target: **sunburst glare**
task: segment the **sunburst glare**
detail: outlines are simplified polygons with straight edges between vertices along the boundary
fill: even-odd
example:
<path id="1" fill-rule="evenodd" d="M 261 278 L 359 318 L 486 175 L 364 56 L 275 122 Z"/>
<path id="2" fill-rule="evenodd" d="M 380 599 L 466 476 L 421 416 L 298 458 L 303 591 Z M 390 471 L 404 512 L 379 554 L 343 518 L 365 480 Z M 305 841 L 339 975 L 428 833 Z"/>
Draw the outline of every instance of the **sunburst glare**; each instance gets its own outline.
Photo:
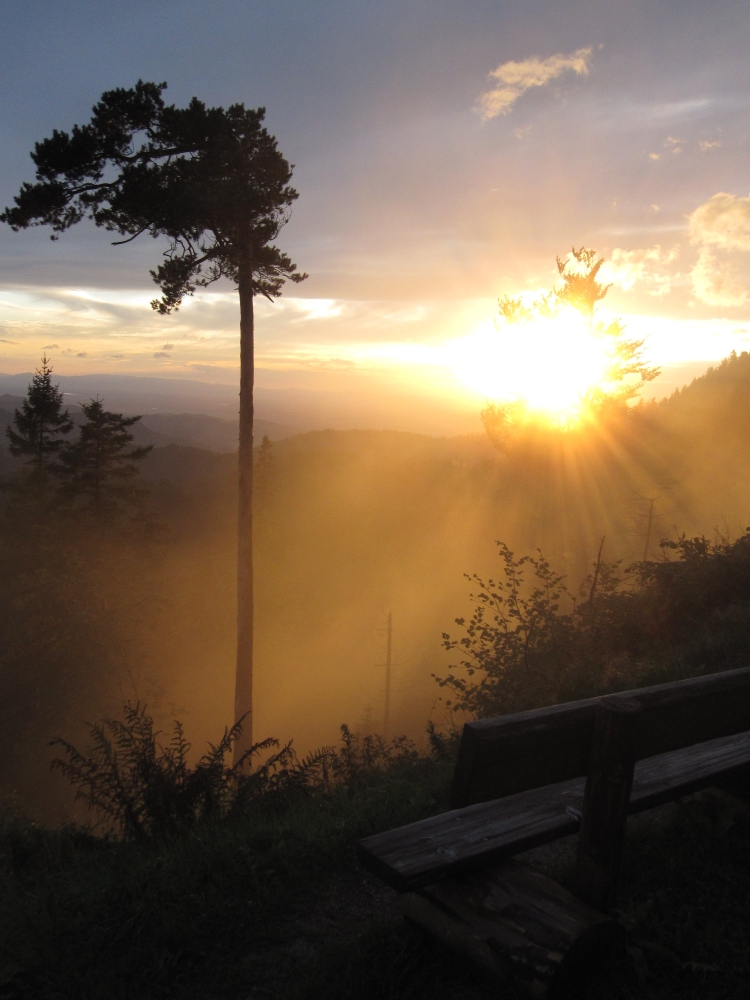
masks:
<path id="1" fill-rule="evenodd" d="M 522 402 L 533 414 L 558 423 L 571 423 L 579 418 L 592 391 L 605 386 L 613 359 L 611 337 L 593 328 L 577 310 L 566 308 L 549 317 L 535 315 L 525 322 L 498 328 L 491 321 L 483 324 L 467 337 L 452 342 L 448 349 L 450 367 L 467 387 L 494 402 Z"/>

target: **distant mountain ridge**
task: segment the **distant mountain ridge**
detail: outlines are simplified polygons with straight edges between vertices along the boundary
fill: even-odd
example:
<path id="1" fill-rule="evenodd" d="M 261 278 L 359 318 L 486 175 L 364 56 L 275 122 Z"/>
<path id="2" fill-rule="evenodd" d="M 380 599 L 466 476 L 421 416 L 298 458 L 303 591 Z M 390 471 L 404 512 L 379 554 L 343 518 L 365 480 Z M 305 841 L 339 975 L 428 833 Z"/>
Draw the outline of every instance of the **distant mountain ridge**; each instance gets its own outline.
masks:
<path id="1" fill-rule="evenodd" d="M 142 414 L 142 419 L 132 429 L 136 445 L 152 445 L 156 447 L 172 444 L 195 447 L 222 453 L 236 451 L 238 446 L 238 421 L 200 413 L 189 412 L 179 413 L 161 412 Z M 266 435 L 274 442 L 297 433 L 295 429 L 275 422 L 258 418 L 254 421 L 256 444 Z M 15 409 L 21 406 L 24 396 L 6 393 L 0 395 L 0 434 L 4 435 L 5 427 L 12 423 Z M 75 422 L 80 423 L 82 418 L 78 399 L 74 401 L 68 393 L 65 404 Z M 120 413 L 115 406 L 105 399 L 106 407 Z M 126 407 L 121 412 L 131 413 Z"/>
<path id="2" fill-rule="evenodd" d="M 445 436 L 480 431 L 479 409 L 442 394 L 425 395 L 406 386 L 396 390 L 361 371 L 346 386 L 335 383 L 320 385 L 310 384 L 309 371 L 288 372 L 257 367 L 254 396 L 256 420 L 266 422 L 268 429 L 262 432 L 277 437 L 310 430 L 370 428 L 400 430 Z M 70 403 L 85 402 L 98 395 L 109 409 L 128 414 L 201 414 L 232 421 L 238 413 L 238 385 L 206 382 L 194 379 L 108 373 L 85 375 L 59 375 L 55 372 L 54 378 Z M 14 375 L 0 373 L 0 394 L 23 395 L 32 377 L 31 371 Z M 284 430 L 273 429 L 273 423 Z"/>
<path id="3" fill-rule="evenodd" d="M 128 414 L 141 413 L 142 419 L 133 429 L 135 443 L 156 448 L 179 447 L 228 454 L 237 451 L 238 420 L 203 411 L 215 407 L 227 414 L 229 405 L 236 406 L 237 390 L 234 386 L 195 382 L 189 380 L 117 375 L 60 376 L 58 380 L 70 412 L 76 421 L 80 420 L 80 403 L 99 395 L 108 408 Z M 693 424 L 698 438 L 720 433 L 724 437 L 750 436 L 750 352 L 731 355 L 661 401 L 646 404 L 644 412 L 653 414 L 662 426 Z M 17 375 L 0 374 L 0 475 L 17 466 L 8 451 L 4 428 L 13 422 L 13 411 L 20 406 L 32 374 L 25 373 Z M 304 434 L 299 447 L 308 448 L 321 432 L 309 434 L 310 428 L 282 424 L 261 418 L 255 420 L 255 445 L 266 435 L 274 442 Z M 185 403 L 189 409 L 159 409 L 144 404 L 155 404 L 166 407 L 171 403 Z M 353 439 L 345 430 L 334 434 L 342 443 Z M 376 437 L 400 431 L 371 430 L 366 432 Z"/>

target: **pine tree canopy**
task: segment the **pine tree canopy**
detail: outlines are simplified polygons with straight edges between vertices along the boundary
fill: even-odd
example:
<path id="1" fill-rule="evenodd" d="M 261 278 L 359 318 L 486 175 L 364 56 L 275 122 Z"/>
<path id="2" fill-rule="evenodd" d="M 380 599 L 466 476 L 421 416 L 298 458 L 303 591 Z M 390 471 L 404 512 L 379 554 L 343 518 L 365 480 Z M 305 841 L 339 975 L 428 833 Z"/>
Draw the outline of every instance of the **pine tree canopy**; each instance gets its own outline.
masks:
<path id="1" fill-rule="evenodd" d="M 194 97 L 185 109 L 165 104 L 161 95 L 167 85 L 139 81 L 134 88 L 106 91 L 93 109 L 91 121 L 68 132 L 55 130 L 50 138 L 36 144 L 32 157 L 36 167 L 36 183 L 24 183 L 14 205 L 0 215 L 14 230 L 49 224 L 53 238 L 86 217 L 129 242 L 144 233 L 169 239 L 164 262 L 151 274 L 163 293 L 151 306 L 165 314 L 178 307 L 183 297 L 225 275 L 237 283 L 241 268 L 253 271 L 253 294 L 277 297 L 286 278 L 296 282 L 304 279 L 288 256 L 271 244 L 286 221 L 297 192 L 289 185 L 292 169 L 263 125 L 265 108 L 247 109 L 241 104 L 212 109 Z"/>
<path id="2" fill-rule="evenodd" d="M 133 435 L 129 429 L 140 420 L 140 416 L 125 417 L 120 413 L 106 411 L 98 398 L 81 406 L 86 421 L 80 426 L 79 439 L 65 448 L 61 455 L 61 461 L 66 481 L 66 492 L 78 498 L 88 498 L 89 505 L 96 509 L 104 507 L 121 506 L 122 502 L 132 499 L 134 492 L 134 480 L 138 473 L 136 463 L 152 451 L 152 446 L 132 448 Z"/>
<path id="3" fill-rule="evenodd" d="M 23 457 L 38 475 L 58 471 L 59 467 L 55 459 L 59 454 L 64 444 L 62 437 L 74 427 L 67 410 L 63 410 L 63 395 L 58 386 L 52 383 L 52 369 L 46 356 L 42 360 L 42 367 L 36 370 L 20 410 L 16 409 L 14 415 L 15 430 L 9 425 L 6 430 L 11 454 L 17 457 Z"/>

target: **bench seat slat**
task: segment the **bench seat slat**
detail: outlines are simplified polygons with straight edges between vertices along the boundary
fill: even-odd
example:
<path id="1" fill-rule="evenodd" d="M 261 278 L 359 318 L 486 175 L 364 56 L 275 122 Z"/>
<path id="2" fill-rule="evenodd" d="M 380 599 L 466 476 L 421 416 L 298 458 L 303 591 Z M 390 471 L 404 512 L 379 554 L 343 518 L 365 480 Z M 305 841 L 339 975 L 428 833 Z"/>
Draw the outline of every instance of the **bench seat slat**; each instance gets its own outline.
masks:
<path id="1" fill-rule="evenodd" d="M 585 779 L 576 779 L 457 809 L 365 839 L 357 845 L 361 862 L 400 891 L 428 884 L 448 874 L 454 874 L 483 862 L 505 858 L 576 832 L 579 828 Z M 718 779 L 750 764 L 750 731 L 737 736 L 724 737 L 649 758 L 636 764 L 629 813 L 636 813 L 708 786 Z"/>

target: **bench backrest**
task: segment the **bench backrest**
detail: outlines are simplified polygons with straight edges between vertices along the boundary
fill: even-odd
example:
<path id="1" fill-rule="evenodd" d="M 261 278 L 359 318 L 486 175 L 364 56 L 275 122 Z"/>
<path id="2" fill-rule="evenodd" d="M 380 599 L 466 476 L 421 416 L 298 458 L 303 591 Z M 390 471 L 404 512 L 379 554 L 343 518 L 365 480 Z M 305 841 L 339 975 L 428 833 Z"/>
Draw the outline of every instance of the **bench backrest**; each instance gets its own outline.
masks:
<path id="1" fill-rule="evenodd" d="M 584 776 L 588 769 L 595 712 L 599 697 L 501 717 L 467 723 L 463 730 L 451 794 L 451 807 L 457 808 Z M 623 692 L 641 703 L 643 709 L 637 745 L 637 759 L 643 759 L 706 741 L 750 730 L 750 671 L 750 667 Z"/>

